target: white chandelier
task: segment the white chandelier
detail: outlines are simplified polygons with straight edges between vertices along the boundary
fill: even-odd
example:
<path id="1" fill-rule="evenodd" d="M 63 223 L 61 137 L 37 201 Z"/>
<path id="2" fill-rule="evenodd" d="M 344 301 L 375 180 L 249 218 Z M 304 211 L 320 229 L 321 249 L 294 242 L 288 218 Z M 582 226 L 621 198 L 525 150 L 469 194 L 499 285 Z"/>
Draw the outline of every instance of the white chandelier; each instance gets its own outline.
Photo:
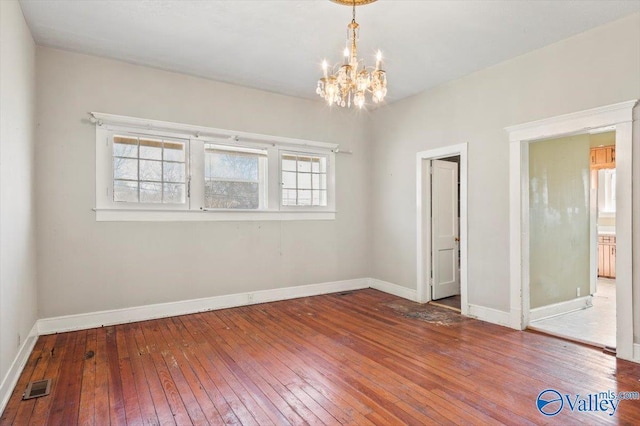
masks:
<path id="1" fill-rule="evenodd" d="M 363 61 L 359 61 L 357 57 L 357 42 L 359 38 L 359 25 L 355 19 L 356 5 L 372 3 L 377 0 L 331 0 L 337 3 L 352 5 L 353 9 L 353 17 L 347 31 L 347 45 L 344 51 L 344 64 L 330 68 L 333 71 L 329 75 L 329 68 L 326 60 L 322 62 L 323 77 L 318 80 L 316 92 L 331 106 L 335 104 L 344 107 L 351 107 L 352 103 L 361 109 L 365 103 L 365 93 L 370 92 L 374 104 L 383 101 L 387 93 L 387 86 L 386 73 L 382 68 L 382 55 L 380 51 L 377 52 L 375 68 L 366 66 Z M 337 72 L 333 72 L 337 68 Z"/>

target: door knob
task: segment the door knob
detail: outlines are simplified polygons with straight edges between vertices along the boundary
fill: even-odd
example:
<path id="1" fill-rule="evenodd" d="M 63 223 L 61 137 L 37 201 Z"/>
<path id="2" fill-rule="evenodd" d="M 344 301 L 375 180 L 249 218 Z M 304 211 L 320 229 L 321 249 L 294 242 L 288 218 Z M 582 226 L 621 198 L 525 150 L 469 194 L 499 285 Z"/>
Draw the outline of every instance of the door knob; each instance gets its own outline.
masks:
<path id="1" fill-rule="evenodd" d="M 459 242 L 461 240 L 457 237 L 454 238 L 455 242 Z"/>

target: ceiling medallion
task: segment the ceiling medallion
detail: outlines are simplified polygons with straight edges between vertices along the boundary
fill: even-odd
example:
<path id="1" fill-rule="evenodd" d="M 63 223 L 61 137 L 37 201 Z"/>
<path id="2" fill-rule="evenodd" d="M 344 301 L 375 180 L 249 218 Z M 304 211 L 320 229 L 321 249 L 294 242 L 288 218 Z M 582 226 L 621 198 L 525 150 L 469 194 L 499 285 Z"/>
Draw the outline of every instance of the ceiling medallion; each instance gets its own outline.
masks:
<path id="1" fill-rule="evenodd" d="M 335 104 L 344 107 L 350 108 L 352 104 L 362 109 L 365 103 L 365 93 L 369 92 L 374 103 L 378 103 L 384 100 L 387 90 L 386 72 L 382 68 L 382 53 L 377 51 L 375 68 L 366 66 L 363 61 L 357 59 L 357 42 L 359 38 L 359 25 L 356 21 L 355 16 L 356 6 L 371 3 L 377 0 L 330 0 L 336 3 L 353 6 L 353 17 L 347 31 L 347 44 L 344 51 L 344 63 L 331 67 L 331 73 L 326 59 L 322 62 L 323 77 L 318 80 L 316 92 L 331 106 Z"/>

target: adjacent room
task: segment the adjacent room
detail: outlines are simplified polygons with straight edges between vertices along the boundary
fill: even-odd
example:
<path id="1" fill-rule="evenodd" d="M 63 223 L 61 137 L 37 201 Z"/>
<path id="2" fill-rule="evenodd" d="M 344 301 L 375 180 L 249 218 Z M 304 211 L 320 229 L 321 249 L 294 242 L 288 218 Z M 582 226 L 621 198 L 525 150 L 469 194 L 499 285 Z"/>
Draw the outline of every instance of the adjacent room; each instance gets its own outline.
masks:
<path id="1" fill-rule="evenodd" d="M 235 0 L 1 0 L 0 5 L 0 425 L 145 424 L 201 425 L 372 424 L 640 424 L 640 0 L 583 1 Z"/>

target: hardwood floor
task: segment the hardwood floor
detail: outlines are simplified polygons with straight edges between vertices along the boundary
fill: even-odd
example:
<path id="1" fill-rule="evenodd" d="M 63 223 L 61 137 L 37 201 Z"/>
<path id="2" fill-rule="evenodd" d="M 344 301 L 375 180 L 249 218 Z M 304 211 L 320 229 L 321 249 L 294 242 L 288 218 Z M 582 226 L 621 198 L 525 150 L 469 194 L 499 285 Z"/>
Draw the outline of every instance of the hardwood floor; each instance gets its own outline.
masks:
<path id="1" fill-rule="evenodd" d="M 427 305 L 421 306 L 372 289 L 251 306 L 40 337 L 0 420 L 1 425 L 144 424 L 244 424 L 248 425 L 319 424 L 387 425 L 392 424 L 640 424 L 640 400 L 620 401 L 614 416 L 601 412 L 572 412 L 567 403 L 556 417 L 546 417 L 536 410 L 536 398 L 541 391 L 552 388 L 573 398 L 578 394 L 640 390 L 640 366 L 583 346 L 539 334 L 521 332 L 462 317 L 452 311 Z M 51 395 L 24 401 L 20 398 L 29 380 L 53 378 Z M 422 316 L 410 314 L 424 309 Z"/>

